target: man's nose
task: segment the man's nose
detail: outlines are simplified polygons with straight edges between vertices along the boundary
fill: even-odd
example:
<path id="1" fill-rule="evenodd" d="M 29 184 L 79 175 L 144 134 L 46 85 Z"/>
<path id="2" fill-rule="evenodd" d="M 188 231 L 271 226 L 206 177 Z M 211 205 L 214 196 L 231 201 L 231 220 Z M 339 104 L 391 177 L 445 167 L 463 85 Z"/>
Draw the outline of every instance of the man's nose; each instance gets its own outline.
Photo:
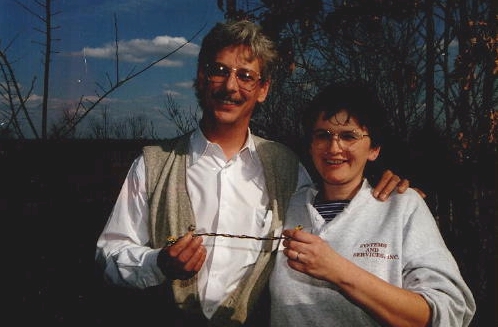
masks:
<path id="1" fill-rule="evenodd" d="M 238 89 L 238 83 L 235 71 L 231 71 L 228 77 L 227 76 L 226 84 L 226 88 L 229 89 Z"/>

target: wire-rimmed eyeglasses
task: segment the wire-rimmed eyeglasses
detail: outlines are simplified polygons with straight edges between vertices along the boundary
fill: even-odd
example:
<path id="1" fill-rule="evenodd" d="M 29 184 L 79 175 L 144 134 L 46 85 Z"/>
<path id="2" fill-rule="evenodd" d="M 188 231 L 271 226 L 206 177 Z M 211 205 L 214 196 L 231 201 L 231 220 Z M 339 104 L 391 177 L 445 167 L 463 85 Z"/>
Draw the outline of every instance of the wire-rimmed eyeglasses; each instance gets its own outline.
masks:
<path id="1" fill-rule="evenodd" d="M 210 64 L 206 64 L 205 68 L 207 77 L 210 82 L 218 83 L 222 83 L 226 82 L 230 75 L 232 71 L 235 73 L 236 79 L 240 88 L 250 91 L 254 89 L 259 81 L 262 79 L 261 74 L 252 70 L 244 68 L 232 68 L 217 62 L 215 62 Z"/>
<path id="2" fill-rule="evenodd" d="M 370 136 L 367 134 L 363 134 L 356 130 L 351 130 L 336 132 L 324 129 L 317 129 L 312 132 L 312 145 L 318 149 L 324 149 L 330 146 L 333 139 L 336 138 L 339 146 L 342 150 L 347 150 L 351 148 L 354 144 L 365 137 Z"/>

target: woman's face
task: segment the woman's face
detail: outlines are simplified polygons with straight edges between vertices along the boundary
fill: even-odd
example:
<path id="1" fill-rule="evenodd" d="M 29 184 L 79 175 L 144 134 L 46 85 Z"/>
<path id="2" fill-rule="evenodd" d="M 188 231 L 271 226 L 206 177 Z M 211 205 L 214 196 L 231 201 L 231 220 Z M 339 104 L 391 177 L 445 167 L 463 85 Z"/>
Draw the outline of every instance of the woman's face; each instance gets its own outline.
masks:
<path id="1" fill-rule="evenodd" d="M 371 141 L 368 135 L 368 130 L 359 126 L 357 121 L 353 116 L 348 119 L 348 115 L 345 110 L 341 110 L 334 116 L 327 120 L 323 120 L 323 113 L 321 113 L 314 125 L 313 130 L 313 135 L 310 147 L 310 153 L 315 167 L 321 177 L 324 186 L 331 185 L 349 188 L 352 190 L 356 188 L 361 184 L 365 167 L 368 160 L 374 161 L 380 153 L 380 147 L 376 148 L 371 148 Z"/>

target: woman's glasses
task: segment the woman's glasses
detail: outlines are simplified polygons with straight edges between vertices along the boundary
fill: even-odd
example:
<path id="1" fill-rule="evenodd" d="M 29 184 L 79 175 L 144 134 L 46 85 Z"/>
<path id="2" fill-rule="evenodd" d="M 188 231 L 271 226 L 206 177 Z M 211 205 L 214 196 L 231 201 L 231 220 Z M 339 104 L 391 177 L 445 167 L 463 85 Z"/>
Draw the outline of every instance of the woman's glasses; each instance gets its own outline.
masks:
<path id="1" fill-rule="evenodd" d="M 234 68 L 228 67 L 220 63 L 215 62 L 211 64 L 206 64 L 205 69 L 207 77 L 210 82 L 219 83 L 223 83 L 227 81 L 232 71 L 235 73 L 236 79 L 240 88 L 250 91 L 253 90 L 261 79 L 260 73 L 254 71 L 249 69 L 243 68 Z"/>
<path id="2" fill-rule="evenodd" d="M 322 129 L 317 129 L 312 132 L 312 145 L 318 149 L 324 149 L 330 147 L 332 141 L 336 137 L 339 147 L 343 150 L 347 150 L 351 148 L 356 142 L 360 140 L 364 137 L 369 136 L 368 134 L 363 134 L 355 130 L 341 131 L 336 133 L 328 130 Z"/>

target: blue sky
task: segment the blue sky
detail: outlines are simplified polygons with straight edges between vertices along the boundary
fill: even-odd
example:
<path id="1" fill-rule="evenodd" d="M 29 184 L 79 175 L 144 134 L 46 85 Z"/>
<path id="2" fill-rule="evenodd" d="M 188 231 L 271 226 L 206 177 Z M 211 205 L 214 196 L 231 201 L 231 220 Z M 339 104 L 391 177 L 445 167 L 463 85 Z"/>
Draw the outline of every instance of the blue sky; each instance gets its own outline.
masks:
<path id="1" fill-rule="evenodd" d="M 53 33 L 53 49 L 56 53 L 52 59 L 50 89 L 50 108 L 49 119 L 65 108 L 73 108 L 80 96 L 93 97 L 98 89 L 97 83 L 107 86 L 106 73 L 113 79 L 115 75 L 114 46 L 114 15 L 117 20 L 121 69 L 119 76 L 123 77 L 131 72 L 139 70 L 151 62 L 163 56 L 193 36 L 202 29 L 201 33 L 188 45 L 156 66 L 127 83 L 109 96 L 106 103 L 111 116 L 117 119 L 134 114 L 144 114 L 153 119 L 159 136 L 166 137 L 172 135 L 172 128 L 158 111 L 163 109 L 168 93 L 184 108 L 196 108 L 197 104 L 192 89 L 192 81 L 195 75 L 197 53 L 202 38 L 217 21 L 223 20 L 223 13 L 219 9 L 215 0 L 52 0 L 53 24 L 58 27 Z M 7 55 L 14 68 L 18 81 L 25 91 L 28 87 L 33 77 L 37 77 L 34 93 L 29 104 L 33 117 L 39 116 L 42 91 L 43 69 L 42 43 L 45 36 L 35 29 L 43 29 L 43 23 L 13 0 L 1 0 L 0 5 L 0 47 Z M 33 0 L 18 0 L 32 11 L 41 14 L 44 10 Z M 100 114 L 98 107 L 92 114 Z"/>

